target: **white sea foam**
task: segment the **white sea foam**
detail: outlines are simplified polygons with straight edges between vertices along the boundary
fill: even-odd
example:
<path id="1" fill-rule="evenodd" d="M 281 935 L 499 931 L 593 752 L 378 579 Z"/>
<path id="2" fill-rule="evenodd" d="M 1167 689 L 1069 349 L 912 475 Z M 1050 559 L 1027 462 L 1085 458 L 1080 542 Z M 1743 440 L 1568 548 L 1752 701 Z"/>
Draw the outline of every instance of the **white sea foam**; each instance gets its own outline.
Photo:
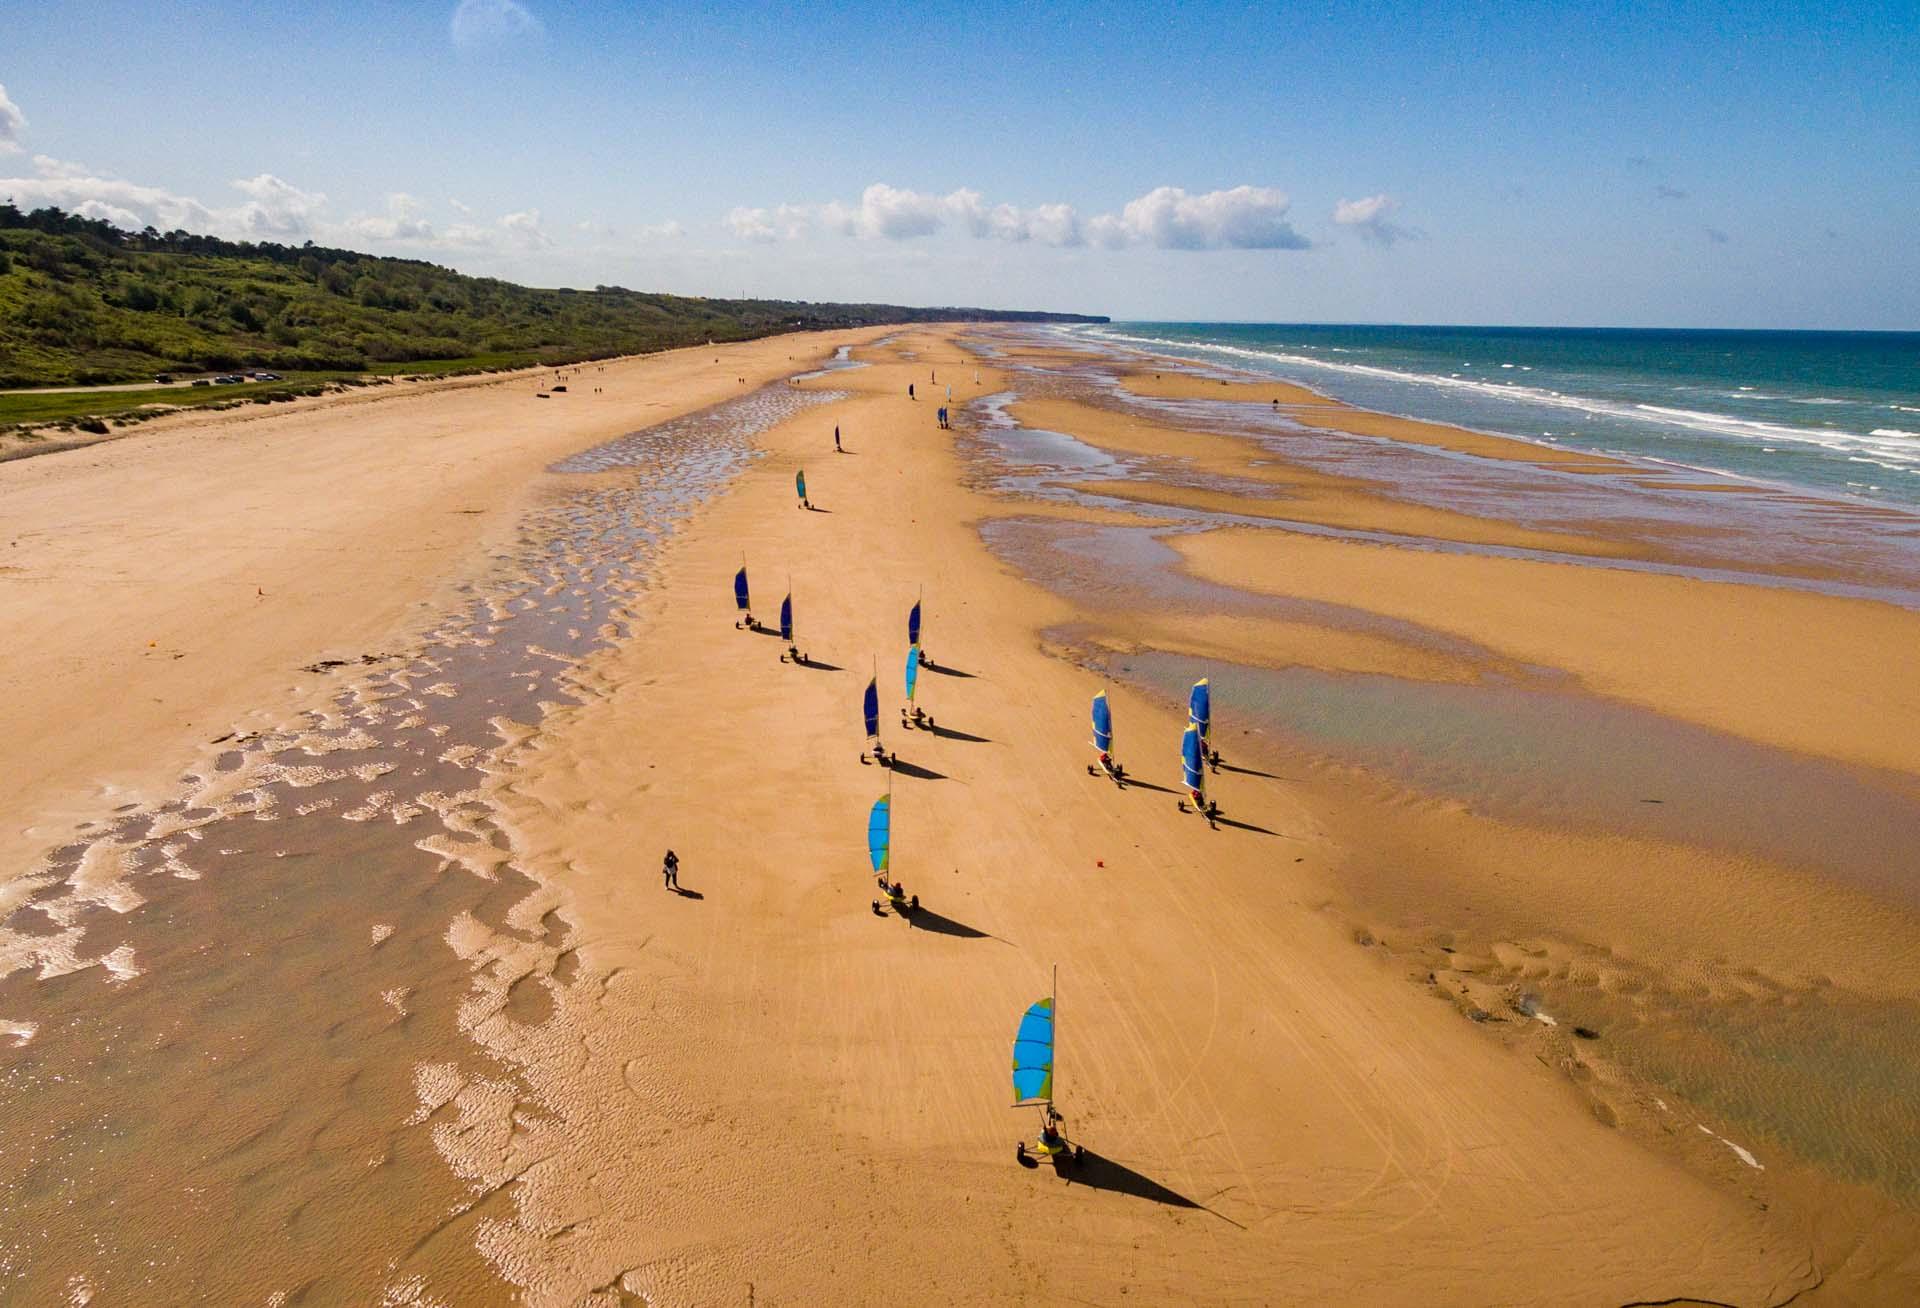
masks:
<path id="1" fill-rule="evenodd" d="M 1595 417 L 1613 418 L 1740 439 L 1813 446 L 1845 454 L 1860 453 L 1889 460 L 1892 467 L 1920 469 L 1920 447 L 1913 433 L 1886 428 L 1865 435 L 1831 428 L 1806 428 L 1699 410 L 1602 400 L 1538 387 L 1466 377 L 1412 372 L 1372 365 L 1336 361 L 1290 352 L 1096 330 L 1088 333 L 1105 340 L 1149 347 L 1189 349 L 1227 359 L 1296 365 L 1395 383 L 1422 385 L 1571 410 Z M 1804 402 L 1811 404 L 1846 404 L 1845 400 L 1815 395 Z"/>

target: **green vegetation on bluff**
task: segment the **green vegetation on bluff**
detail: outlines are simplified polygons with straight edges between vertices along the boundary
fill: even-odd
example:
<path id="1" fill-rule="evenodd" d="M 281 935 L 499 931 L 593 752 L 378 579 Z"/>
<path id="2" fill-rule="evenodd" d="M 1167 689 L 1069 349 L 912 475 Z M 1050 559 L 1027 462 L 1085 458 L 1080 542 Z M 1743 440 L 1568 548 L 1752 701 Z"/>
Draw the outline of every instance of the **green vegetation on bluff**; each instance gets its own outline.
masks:
<path id="1" fill-rule="evenodd" d="M 800 330 L 925 321 L 1101 321 L 1064 315 L 961 309 L 680 297 L 602 286 L 590 291 L 530 288 L 495 279 L 466 276 L 429 263 L 312 246 L 240 243 L 182 232 L 132 231 L 51 208 L 26 212 L 0 201 L 0 388 L 148 381 L 155 373 L 258 368 L 299 375 L 493 368 L 563 363 Z"/>

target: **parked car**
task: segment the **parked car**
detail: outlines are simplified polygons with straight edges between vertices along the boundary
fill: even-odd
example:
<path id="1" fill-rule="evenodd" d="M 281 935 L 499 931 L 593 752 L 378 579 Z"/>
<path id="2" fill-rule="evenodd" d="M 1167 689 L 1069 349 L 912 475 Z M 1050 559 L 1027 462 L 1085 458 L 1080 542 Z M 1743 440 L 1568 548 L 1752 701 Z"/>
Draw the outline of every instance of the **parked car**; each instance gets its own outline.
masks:
<path id="1" fill-rule="evenodd" d="M 236 374 L 219 375 L 214 378 L 214 384 L 219 385 L 241 384 L 246 380 L 243 376 Z"/>
<path id="2" fill-rule="evenodd" d="M 157 384 L 166 385 L 172 383 L 174 379 L 171 374 L 163 373 L 155 374 L 154 380 Z"/>
<path id="3" fill-rule="evenodd" d="M 263 371 L 257 371 L 252 374 L 253 381 L 275 381 L 282 380 L 281 376 L 275 373 Z"/>
<path id="4" fill-rule="evenodd" d="M 211 385 L 210 379 L 202 378 L 198 378 L 191 381 L 191 385 L 195 387 L 201 387 Z"/>

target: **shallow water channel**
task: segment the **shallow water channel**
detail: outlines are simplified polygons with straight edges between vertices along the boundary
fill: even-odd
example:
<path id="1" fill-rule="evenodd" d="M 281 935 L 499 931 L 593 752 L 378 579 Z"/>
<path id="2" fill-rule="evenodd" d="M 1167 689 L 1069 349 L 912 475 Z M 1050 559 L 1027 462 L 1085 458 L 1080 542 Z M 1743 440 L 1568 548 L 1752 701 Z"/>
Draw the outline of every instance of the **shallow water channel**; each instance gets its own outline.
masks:
<path id="1" fill-rule="evenodd" d="M 1042 512 L 990 517 L 982 539 L 1007 566 L 1076 604 L 1084 619 L 1047 635 L 1095 674 L 1134 686 L 1178 711 L 1193 680 L 1211 678 L 1216 742 L 1253 768 L 1317 763 L 1363 775 L 1388 805 L 1408 796 L 1445 800 L 1473 814 L 1543 832 L 1578 831 L 1711 850 L 1840 883 L 1910 908 L 1920 906 L 1920 784 L 1903 775 L 1799 756 L 1588 693 L 1557 669 L 1516 666 L 1462 639 L 1352 606 L 1264 595 L 1190 575 L 1168 539 L 1224 526 L 1368 539 L 1370 534 L 1102 497 L 1087 484 L 1109 479 L 1182 480 L 1178 461 L 1113 457 L 1066 434 L 1023 428 L 1007 412 L 1027 383 L 974 404 L 960 420 L 975 483 L 1011 499 L 1096 508 L 1110 519 L 1094 523 Z M 1563 1021 L 1606 1031 L 1606 1053 L 1658 1093 L 1696 1106 L 1764 1154 L 1785 1150 L 1909 1202 L 1920 1197 L 1919 1012 L 1912 1003 L 1846 994 L 1821 980 L 1790 989 L 1752 980 L 1752 999 L 1710 1002 L 1700 986 L 1648 974 L 1622 989 L 1530 972 L 1524 982 Z M 1864 586 L 1731 572 L 1710 564 L 1623 565 L 1765 585 L 1789 585 L 1915 604 L 1914 522 L 1849 552 L 1871 525 L 1840 508 L 1792 498 L 1742 497 L 1737 507 L 1679 490 L 1587 478 L 1567 497 L 1515 495 L 1515 485 L 1556 475 L 1448 455 L 1316 432 L 1286 438 L 1284 420 L 1244 404 L 1139 402 L 1086 371 L 1034 376 L 1033 389 L 1200 429 L 1288 441 L 1286 455 L 1328 470 L 1370 477 L 1404 499 L 1515 505 L 1536 526 L 1638 519 L 1716 527 L 1715 554 L 1729 537 L 1768 539 L 1754 560 L 1866 558 Z M 1477 680 L 1438 682 L 1260 664 L 1255 650 L 1242 663 L 1141 646 L 1130 615 L 1187 613 L 1300 623 L 1383 638 L 1484 668 Z M 1179 738 L 1141 739 L 1119 722 L 1118 755 L 1134 774 L 1172 786 L 1179 775 Z M 1273 781 L 1235 776 L 1225 768 L 1215 791 L 1229 813 Z M 1719 971 L 1719 959 L 1702 956 L 1701 974 Z M 1463 548 L 1400 540 L 1410 548 Z"/>
<path id="2" fill-rule="evenodd" d="M 446 1074 L 504 1078 L 464 1033 L 477 986 L 506 990 L 505 1019 L 538 1023 L 572 976 L 571 929 L 512 866 L 481 789 L 499 751 L 535 732 L 547 706 L 567 702 L 570 665 L 620 635 L 625 609 L 674 523 L 746 465 L 757 433 L 843 393 L 774 386 L 632 434 L 554 464 L 564 478 L 467 602 L 406 648 L 335 668 L 316 664 L 313 709 L 279 729 L 218 740 L 163 801 L 102 816 L 0 889 L 0 1301 L 11 1303 L 429 1303 L 499 1301 L 508 1292 L 474 1250 L 473 1228 L 505 1194 L 472 1190 L 442 1163 L 433 1135 L 472 1128 L 447 1112 Z M 520 942 L 518 976 L 485 975 L 502 963 L 470 943 L 499 931 Z"/>

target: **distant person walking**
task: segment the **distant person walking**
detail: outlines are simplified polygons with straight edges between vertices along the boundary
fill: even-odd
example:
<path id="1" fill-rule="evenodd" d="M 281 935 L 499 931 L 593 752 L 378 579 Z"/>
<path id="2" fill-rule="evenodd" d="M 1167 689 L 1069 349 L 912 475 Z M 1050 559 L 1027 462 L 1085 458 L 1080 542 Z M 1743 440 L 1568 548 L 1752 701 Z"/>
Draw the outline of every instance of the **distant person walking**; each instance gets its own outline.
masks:
<path id="1" fill-rule="evenodd" d="M 914 384 L 910 382 L 908 389 L 910 401 L 916 399 Z"/>
<path id="2" fill-rule="evenodd" d="M 836 452 L 844 452 L 841 443 L 841 432 L 839 426 L 836 425 L 834 429 L 834 439 Z"/>
<path id="3" fill-rule="evenodd" d="M 678 855 L 670 848 L 666 853 L 663 863 L 663 880 L 664 888 L 679 890 L 677 877 L 679 864 Z"/>

